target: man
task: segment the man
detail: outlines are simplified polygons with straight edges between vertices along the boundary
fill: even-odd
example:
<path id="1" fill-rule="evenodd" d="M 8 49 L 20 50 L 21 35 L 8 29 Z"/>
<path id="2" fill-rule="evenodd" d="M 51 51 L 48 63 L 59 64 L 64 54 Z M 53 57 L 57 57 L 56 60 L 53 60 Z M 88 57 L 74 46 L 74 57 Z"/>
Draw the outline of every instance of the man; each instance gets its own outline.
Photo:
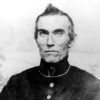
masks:
<path id="1" fill-rule="evenodd" d="M 99 96 L 100 87 L 99 80 L 92 75 L 88 73 L 87 72 L 69 64 L 67 60 L 68 58 L 68 52 L 75 38 L 74 29 L 74 25 L 72 20 L 69 15 L 58 9 L 50 4 L 42 14 L 38 16 L 38 17 L 36 21 L 35 34 L 35 39 L 40 51 L 41 61 L 39 66 L 32 68 L 11 77 L 7 84 L 3 89 L 0 96 L 0 100 L 100 100 L 100 94 Z"/>

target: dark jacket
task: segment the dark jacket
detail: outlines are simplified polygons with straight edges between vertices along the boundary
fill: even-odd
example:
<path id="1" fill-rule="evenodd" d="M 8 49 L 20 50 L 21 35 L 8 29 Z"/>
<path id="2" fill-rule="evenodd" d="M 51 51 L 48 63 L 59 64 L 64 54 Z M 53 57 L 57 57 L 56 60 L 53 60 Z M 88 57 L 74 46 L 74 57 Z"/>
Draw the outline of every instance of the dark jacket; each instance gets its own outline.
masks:
<path id="1" fill-rule="evenodd" d="M 59 68 L 58 68 L 55 75 L 54 77 L 52 76 L 48 76 L 46 73 L 48 67 L 43 67 L 46 65 L 42 63 L 40 66 L 29 69 L 23 72 L 18 74 L 11 77 L 7 84 L 3 89 L 0 95 L 0 100 L 100 100 L 100 85 L 99 80 L 92 75 L 85 71 L 73 66 L 70 67 L 67 73 L 63 74 L 57 75 L 56 74 L 61 73 L 59 72 L 64 71 L 63 68 L 63 64 L 62 66 L 58 65 L 62 68 L 59 71 Z M 68 64 L 67 65 L 68 67 Z"/>

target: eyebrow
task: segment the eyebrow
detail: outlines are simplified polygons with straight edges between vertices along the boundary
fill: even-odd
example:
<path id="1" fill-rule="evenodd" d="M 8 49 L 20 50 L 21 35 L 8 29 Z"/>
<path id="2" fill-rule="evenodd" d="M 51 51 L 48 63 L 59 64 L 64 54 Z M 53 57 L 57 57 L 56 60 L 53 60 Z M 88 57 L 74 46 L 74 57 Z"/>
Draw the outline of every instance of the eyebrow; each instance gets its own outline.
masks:
<path id="1" fill-rule="evenodd" d="M 48 33 L 48 31 L 44 29 L 37 29 L 37 32 L 42 31 L 40 32 L 47 33 Z"/>
<path id="2" fill-rule="evenodd" d="M 53 31 L 54 33 L 57 32 L 65 32 L 64 29 L 57 29 Z"/>

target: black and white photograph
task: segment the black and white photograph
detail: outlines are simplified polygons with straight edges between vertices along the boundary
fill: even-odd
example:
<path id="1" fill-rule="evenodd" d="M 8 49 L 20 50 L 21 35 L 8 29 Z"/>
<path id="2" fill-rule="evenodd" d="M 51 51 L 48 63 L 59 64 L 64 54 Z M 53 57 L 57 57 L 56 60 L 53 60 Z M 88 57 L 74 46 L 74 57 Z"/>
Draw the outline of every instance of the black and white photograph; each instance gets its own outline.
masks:
<path id="1" fill-rule="evenodd" d="M 0 100 L 100 100 L 100 29 L 100 0 L 0 0 Z"/>

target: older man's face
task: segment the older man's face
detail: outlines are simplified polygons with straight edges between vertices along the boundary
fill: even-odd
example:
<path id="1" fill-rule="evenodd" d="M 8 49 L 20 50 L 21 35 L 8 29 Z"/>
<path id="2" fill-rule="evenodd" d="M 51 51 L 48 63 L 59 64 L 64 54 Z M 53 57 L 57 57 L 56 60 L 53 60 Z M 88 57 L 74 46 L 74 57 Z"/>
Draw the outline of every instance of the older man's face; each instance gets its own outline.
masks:
<path id="1" fill-rule="evenodd" d="M 50 63 L 54 63 L 58 62 L 63 59 L 66 55 L 68 55 L 69 36 L 68 35 L 68 28 L 70 24 L 70 23 L 66 16 L 54 15 L 49 15 L 51 16 L 46 16 L 40 17 L 39 21 L 38 19 L 37 28 L 37 37 L 36 41 L 40 51 L 40 55 L 42 58 L 43 59 L 47 62 Z"/>

